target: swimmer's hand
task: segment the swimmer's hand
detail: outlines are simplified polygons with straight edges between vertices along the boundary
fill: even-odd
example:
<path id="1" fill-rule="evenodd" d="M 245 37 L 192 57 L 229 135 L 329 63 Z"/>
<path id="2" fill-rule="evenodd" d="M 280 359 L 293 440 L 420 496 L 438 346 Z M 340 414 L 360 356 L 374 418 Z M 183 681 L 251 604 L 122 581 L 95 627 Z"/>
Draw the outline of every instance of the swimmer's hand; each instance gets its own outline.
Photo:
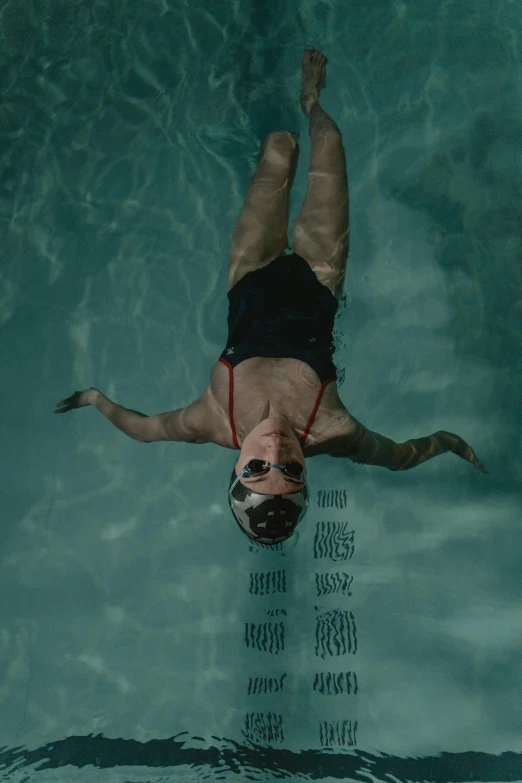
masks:
<path id="1" fill-rule="evenodd" d="M 487 472 L 483 466 L 479 461 L 473 449 L 459 436 L 453 433 L 444 431 L 440 431 L 436 434 L 448 448 L 448 450 L 469 462 L 478 470 L 483 473 L 487 474 Z"/>
<path id="2" fill-rule="evenodd" d="M 54 413 L 64 413 L 70 411 L 70 410 L 95 404 L 95 399 L 99 391 L 93 387 L 89 389 L 75 392 L 70 396 L 59 402 Z"/>

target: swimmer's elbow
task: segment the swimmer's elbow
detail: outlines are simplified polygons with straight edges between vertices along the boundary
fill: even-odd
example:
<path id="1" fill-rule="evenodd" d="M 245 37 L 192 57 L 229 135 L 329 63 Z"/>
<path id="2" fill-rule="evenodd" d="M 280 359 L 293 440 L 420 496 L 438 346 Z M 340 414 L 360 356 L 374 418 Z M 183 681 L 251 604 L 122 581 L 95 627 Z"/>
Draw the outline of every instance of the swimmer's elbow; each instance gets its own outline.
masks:
<path id="1" fill-rule="evenodd" d="M 194 423 L 187 414 L 190 410 L 190 406 L 176 410 L 157 414 L 143 420 L 141 428 L 141 434 L 140 441 L 148 443 L 160 441 L 172 441 L 192 443 L 204 443 L 208 441 L 208 438 L 203 438 L 201 433 L 194 425 Z"/>

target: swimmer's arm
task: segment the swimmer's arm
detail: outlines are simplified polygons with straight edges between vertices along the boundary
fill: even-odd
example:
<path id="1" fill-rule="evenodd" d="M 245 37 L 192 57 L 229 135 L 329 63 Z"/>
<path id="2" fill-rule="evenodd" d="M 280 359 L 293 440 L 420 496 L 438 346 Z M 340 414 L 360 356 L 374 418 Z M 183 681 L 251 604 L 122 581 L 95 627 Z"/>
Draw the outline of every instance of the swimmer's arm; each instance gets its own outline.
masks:
<path id="1" fill-rule="evenodd" d="M 193 403 L 185 408 L 149 416 L 138 411 L 126 408 L 114 402 L 97 389 L 91 387 L 90 389 L 76 392 L 59 403 L 54 413 L 64 413 L 80 407 L 91 406 L 96 408 L 117 428 L 129 437 L 140 442 L 169 441 L 181 441 L 195 443 L 204 443 L 209 441 L 205 436 L 204 395 Z"/>
<path id="2" fill-rule="evenodd" d="M 345 456 L 358 464 L 365 464 L 381 466 L 393 471 L 402 471 L 411 469 L 439 455 L 450 451 L 469 462 L 480 472 L 487 473 L 471 447 L 457 435 L 444 431 L 439 431 L 428 436 L 409 440 L 403 443 L 397 443 L 380 434 L 369 430 L 352 417 L 355 424 L 355 429 L 342 453 L 333 454 L 333 456 Z"/>
<path id="3" fill-rule="evenodd" d="M 92 390 L 95 392 L 92 396 L 92 406 L 98 410 L 118 429 L 132 439 L 142 442 L 150 442 L 154 440 L 159 440 L 168 439 L 161 437 L 164 428 L 162 420 L 155 416 L 149 417 L 145 414 L 135 410 L 126 408 L 109 399 L 108 397 L 98 390 Z"/>
<path id="4" fill-rule="evenodd" d="M 187 407 L 149 416 L 134 410 L 125 408 L 111 401 L 99 391 L 93 404 L 103 414 L 119 429 L 132 438 L 140 442 L 174 441 L 196 443 L 204 443 L 208 442 L 202 425 L 204 421 L 202 400 L 203 396 Z"/>

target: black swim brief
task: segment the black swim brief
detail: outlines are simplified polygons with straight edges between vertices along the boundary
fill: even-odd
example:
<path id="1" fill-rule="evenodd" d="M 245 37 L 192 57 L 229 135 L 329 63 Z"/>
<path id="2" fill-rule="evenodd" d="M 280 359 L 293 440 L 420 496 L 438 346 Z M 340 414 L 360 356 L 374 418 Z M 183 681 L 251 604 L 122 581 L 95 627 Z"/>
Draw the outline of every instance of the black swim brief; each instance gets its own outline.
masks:
<path id="1" fill-rule="evenodd" d="M 306 260 L 296 254 L 279 256 L 266 266 L 244 275 L 228 293 L 229 304 L 227 345 L 221 356 L 234 367 L 245 359 L 253 357 L 275 357 L 296 358 L 309 364 L 317 373 L 322 383 L 336 377 L 336 369 L 332 359 L 335 349 L 332 336 L 334 321 L 338 306 L 338 302 L 330 290 L 320 282 Z"/>

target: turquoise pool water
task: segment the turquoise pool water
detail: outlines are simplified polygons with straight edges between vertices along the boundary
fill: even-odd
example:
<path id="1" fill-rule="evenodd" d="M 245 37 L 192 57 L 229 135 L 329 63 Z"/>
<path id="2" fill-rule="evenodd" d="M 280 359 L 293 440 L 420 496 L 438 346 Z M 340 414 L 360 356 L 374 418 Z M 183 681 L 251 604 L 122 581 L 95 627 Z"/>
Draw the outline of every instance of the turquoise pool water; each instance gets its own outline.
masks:
<path id="1" fill-rule="evenodd" d="M 522 779 L 520 555 L 521 287 L 521 5 L 507 0 L 376 2 L 175 2 L 171 0 L 4 0 L 0 8 L 0 214 L 2 229 L 0 277 L 2 462 L 0 578 L 0 770 L 8 781 L 369 780 L 494 781 Z M 489 476 L 449 453 L 404 474 L 321 456 L 308 462 L 311 499 L 308 515 L 291 541 L 273 549 L 249 544 L 230 515 L 226 495 L 234 454 L 212 444 L 138 443 L 127 438 L 91 407 L 53 417 L 56 401 L 93 384 L 121 405 L 151 414 L 185 406 L 199 396 L 227 339 L 227 262 L 231 237 L 264 134 L 281 128 L 302 132 L 300 161 L 292 193 L 290 230 L 304 198 L 310 145 L 299 101 L 301 53 L 312 44 L 329 58 L 327 84 L 320 101 L 342 129 L 350 181 L 351 249 L 335 357 L 343 403 L 365 425 L 399 442 L 443 429 L 458 433 L 474 447 Z"/>

